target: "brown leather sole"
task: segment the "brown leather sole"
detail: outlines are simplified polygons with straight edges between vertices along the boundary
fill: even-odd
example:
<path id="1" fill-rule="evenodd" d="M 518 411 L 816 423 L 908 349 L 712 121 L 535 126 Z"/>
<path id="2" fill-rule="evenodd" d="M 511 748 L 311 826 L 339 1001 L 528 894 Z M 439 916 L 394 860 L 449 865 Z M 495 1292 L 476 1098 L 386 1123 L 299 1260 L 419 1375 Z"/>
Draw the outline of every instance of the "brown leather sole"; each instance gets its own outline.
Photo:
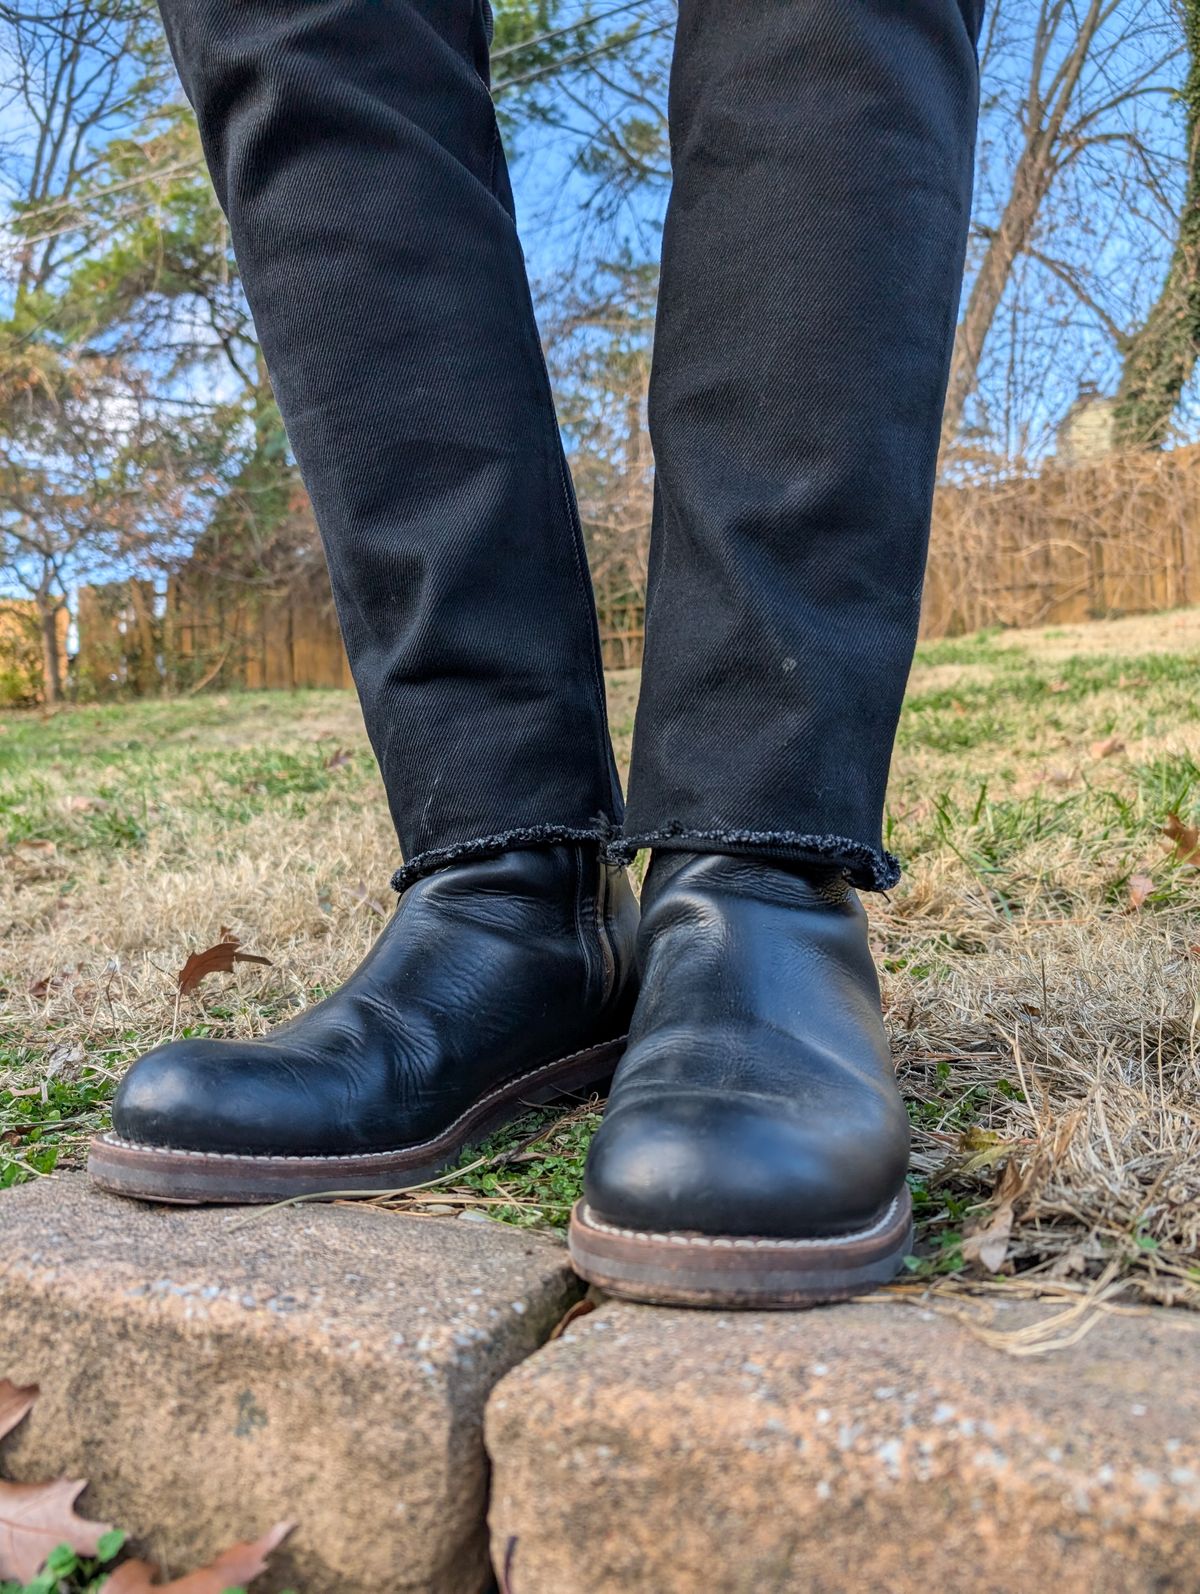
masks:
<path id="1" fill-rule="evenodd" d="M 800 1308 L 841 1300 L 873 1290 L 891 1280 L 901 1268 L 914 1243 L 911 1200 L 907 1186 L 869 1227 L 843 1235 L 809 1239 L 783 1239 L 641 1231 L 609 1225 L 594 1215 L 582 1200 L 576 1204 L 570 1221 L 569 1246 L 572 1263 L 583 1278 L 616 1296 L 653 1304 L 755 1308 Z"/>
<path id="2" fill-rule="evenodd" d="M 532 1106 L 596 1087 L 610 1078 L 626 1044 L 624 1036 L 541 1066 L 499 1086 L 480 1099 L 435 1138 L 394 1150 L 340 1156 L 270 1155 L 201 1152 L 132 1142 L 111 1131 L 93 1139 L 87 1169 L 92 1180 L 104 1190 L 143 1200 L 177 1204 L 262 1204 L 302 1196 L 365 1196 L 422 1183 L 451 1167 L 465 1146 L 485 1137 Z"/>

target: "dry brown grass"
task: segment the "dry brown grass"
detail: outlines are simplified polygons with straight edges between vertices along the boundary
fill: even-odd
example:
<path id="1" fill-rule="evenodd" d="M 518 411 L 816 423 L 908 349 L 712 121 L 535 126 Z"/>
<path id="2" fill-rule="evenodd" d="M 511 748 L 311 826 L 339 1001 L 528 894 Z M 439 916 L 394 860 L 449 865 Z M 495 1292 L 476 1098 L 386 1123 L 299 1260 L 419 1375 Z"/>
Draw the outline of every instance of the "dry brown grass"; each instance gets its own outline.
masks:
<path id="1" fill-rule="evenodd" d="M 1200 1306 L 1200 1067 L 1197 1047 L 1200 869 L 1173 859 L 1159 827 L 1172 809 L 1193 823 L 1200 808 L 1200 611 L 933 645 L 922 652 L 907 703 L 893 786 L 891 843 L 909 864 L 898 891 L 870 905 L 887 1006 L 915 1131 L 914 1187 L 922 1228 L 921 1286 L 1096 1291 L 1123 1279 L 1141 1298 Z M 354 702 L 347 694 L 256 695 L 67 712 L 51 720 L 12 715 L 0 721 L 0 805 L 9 837 L 0 891 L 7 928 L 0 1084 L 0 1167 L 7 1177 L 77 1155 L 122 1067 L 134 1054 L 183 1028 L 247 1035 L 334 985 L 364 953 L 388 908 L 394 845 Z M 503 1203 L 557 1220 L 583 1145 L 577 1118 L 560 1139 L 552 1196 L 526 1161 L 519 1185 L 464 1179 L 442 1205 Z M 213 940 L 228 925 L 273 965 L 206 982 L 198 998 L 177 1002 L 174 977 L 188 952 Z M 636 677 L 625 671 L 611 681 L 618 749 L 627 755 Z"/>
<path id="2" fill-rule="evenodd" d="M 1159 827 L 1173 809 L 1192 821 L 1200 793 L 1200 613 L 1190 612 L 933 645 L 913 674 L 893 788 L 896 841 L 910 863 L 903 884 L 872 914 L 903 1085 L 913 1107 L 918 1198 L 933 1247 L 927 1269 L 977 1286 L 986 1274 L 979 1260 L 964 1264 L 961 1237 L 991 1230 L 1005 1276 L 1050 1287 L 1125 1278 L 1144 1298 L 1200 1306 L 1200 1058 L 1197 1051 L 1200 872 L 1175 858 Z"/>

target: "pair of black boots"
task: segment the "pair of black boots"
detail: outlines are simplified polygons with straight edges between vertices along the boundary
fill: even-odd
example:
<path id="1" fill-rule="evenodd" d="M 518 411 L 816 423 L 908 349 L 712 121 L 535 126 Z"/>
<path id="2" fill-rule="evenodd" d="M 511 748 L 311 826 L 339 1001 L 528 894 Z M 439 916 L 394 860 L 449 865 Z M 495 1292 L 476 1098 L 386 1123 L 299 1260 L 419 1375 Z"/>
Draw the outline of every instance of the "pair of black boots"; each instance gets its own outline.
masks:
<path id="1" fill-rule="evenodd" d="M 593 844 L 523 849 L 442 869 L 409 886 L 370 955 L 337 993 L 256 1042 L 185 1039 L 159 1048 L 134 1065 L 116 1096 L 113 1131 L 94 1143 L 90 1173 L 105 1188 L 145 1199 L 180 1202 L 262 1202 L 315 1192 L 370 1192 L 419 1183 L 452 1164 L 462 1148 L 532 1104 L 613 1082 L 606 1115 L 589 1152 L 584 1197 L 571 1217 L 570 1252 L 580 1274 L 614 1293 L 656 1302 L 758 1306 L 804 1305 L 867 1290 L 895 1275 L 911 1245 L 907 1118 L 894 1081 L 862 906 L 840 873 L 758 858 L 679 852 L 655 853 L 639 909 L 624 870 L 605 862 Z"/>

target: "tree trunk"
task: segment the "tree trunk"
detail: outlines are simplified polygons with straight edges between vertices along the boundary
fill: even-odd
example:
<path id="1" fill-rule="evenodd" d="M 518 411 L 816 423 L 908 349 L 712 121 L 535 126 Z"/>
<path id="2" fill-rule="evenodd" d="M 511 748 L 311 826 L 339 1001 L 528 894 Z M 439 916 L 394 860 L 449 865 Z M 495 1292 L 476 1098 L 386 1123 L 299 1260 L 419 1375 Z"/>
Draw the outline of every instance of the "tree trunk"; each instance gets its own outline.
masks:
<path id="1" fill-rule="evenodd" d="M 1161 448 L 1184 388 L 1193 371 L 1200 348 L 1200 0 L 1182 0 L 1183 25 L 1188 53 L 1188 70 L 1182 94 L 1186 115 L 1186 185 L 1180 215 L 1177 239 L 1164 284 L 1143 325 L 1129 341 L 1114 406 L 1114 442 L 1127 448 Z"/>
<path id="2" fill-rule="evenodd" d="M 1018 256 L 1029 246 L 1041 207 L 1064 160 L 1063 142 L 1072 136 L 1064 124 L 1105 13 L 1101 0 L 1089 0 L 1064 56 L 1053 65 L 1056 36 L 1067 23 L 1064 7 L 1042 0 L 1034 42 L 1030 82 L 1023 112 L 1026 141 L 1014 171 L 1012 188 L 1000 222 L 991 236 L 955 338 L 941 434 L 942 454 L 957 440 L 967 403 L 976 386 L 984 346 Z M 1076 155 L 1087 140 L 1072 139 Z"/>
<path id="3" fill-rule="evenodd" d="M 43 598 L 39 600 L 43 671 L 43 698 L 46 705 L 56 705 L 62 701 L 61 660 L 59 645 L 59 631 L 58 618 L 62 604 L 50 598 Z"/>
<path id="4" fill-rule="evenodd" d="M 1044 140 L 1036 139 L 1027 144 L 1018 162 L 1011 192 L 998 227 L 993 230 L 956 333 L 942 423 L 941 444 L 943 451 L 954 443 L 961 428 L 965 407 L 976 386 L 984 345 L 1017 259 L 1029 243 L 1040 207 L 1054 179 L 1051 153 Z"/>

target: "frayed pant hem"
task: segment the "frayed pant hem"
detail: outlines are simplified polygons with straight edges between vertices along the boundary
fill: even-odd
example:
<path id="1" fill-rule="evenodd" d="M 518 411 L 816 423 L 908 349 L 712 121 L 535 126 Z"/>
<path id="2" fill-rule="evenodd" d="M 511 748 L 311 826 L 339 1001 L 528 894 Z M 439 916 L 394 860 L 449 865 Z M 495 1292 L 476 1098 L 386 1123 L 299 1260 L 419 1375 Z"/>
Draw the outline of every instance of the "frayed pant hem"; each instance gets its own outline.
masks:
<path id="1" fill-rule="evenodd" d="M 521 827 L 442 848 L 427 850 L 406 861 L 392 876 L 391 887 L 400 894 L 418 880 L 437 871 L 462 863 L 493 857 L 510 850 L 576 843 L 590 843 L 604 849 L 612 837 L 612 824 L 598 822 L 591 828 L 545 825 Z"/>
<path id="2" fill-rule="evenodd" d="M 678 825 L 661 830 L 617 837 L 609 844 L 608 855 L 612 862 L 628 865 L 641 849 L 749 854 L 809 863 L 821 867 L 841 869 L 851 883 L 859 889 L 882 892 L 892 889 L 900 879 L 901 867 L 898 858 L 883 850 L 837 835 L 807 834 L 784 831 L 714 830 L 693 831 Z"/>

